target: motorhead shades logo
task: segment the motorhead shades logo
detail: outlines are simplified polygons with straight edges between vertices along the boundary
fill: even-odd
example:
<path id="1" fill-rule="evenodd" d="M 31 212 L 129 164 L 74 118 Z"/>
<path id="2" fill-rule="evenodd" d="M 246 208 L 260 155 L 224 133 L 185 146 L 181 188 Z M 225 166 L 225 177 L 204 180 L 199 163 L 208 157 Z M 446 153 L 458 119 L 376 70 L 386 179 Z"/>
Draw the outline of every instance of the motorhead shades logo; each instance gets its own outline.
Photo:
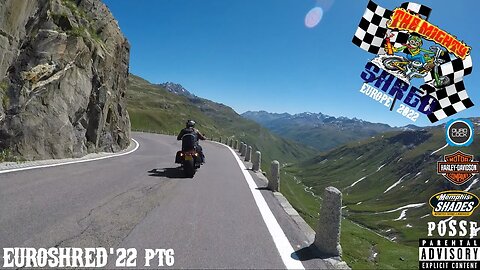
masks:
<path id="1" fill-rule="evenodd" d="M 474 175 L 479 173 L 479 162 L 474 160 L 474 156 L 472 155 L 466 154 L 460 151 L 458 151 L 452 154 L 445 155 L 442 161 L 437 162 L 437 173 L 442 175 L 451 182 L 456 185 L 462 185 L 469 181 Z"/>
<path id="2" fill-rule="evenodd" d="M 443 217 L 448 216 L 470 216 L 473 212 L 479 205 L 479 198 L 475 194 L 463 191 L 452 190 L 448 191 L 443 191 L 438 193 L 434 195 L 430 198 L 429 203 L 432 208 L 432 216 L 439 216 Z"/>
<path id="3" fill-rule="evenodd" d="M 471 121 L 467 119 L 456 119 L 448 122 L 446 126 L 446 137 L 447 143 L 451 146 L 468 146 L 473 142 L 474 127 Z"/>
<path id="4" fill-rule="evenodd" d="M 429 21 L 431 10 L 428 6 L 410 2 L 403 3 L 400 7 L 390 10 L 381 7 L 370 0 L 351 42 L 362 49 L 377 56 L 368 62 L 360 76 L 364 82 L 361 92 L 393 111 L 396 99 L 401 102 L 396 112 L 415 122 L 421 116 L 426 115 L 432 123 L 453 115 L 475 105 L 468 96 L 463 81 L 463 77 L 472 73 L 472 59 L 470 55 L 471 47 L 460 39 Z M 414 79 L 423 79 L 423 84 L 417 86 L 413 85 Z"/>

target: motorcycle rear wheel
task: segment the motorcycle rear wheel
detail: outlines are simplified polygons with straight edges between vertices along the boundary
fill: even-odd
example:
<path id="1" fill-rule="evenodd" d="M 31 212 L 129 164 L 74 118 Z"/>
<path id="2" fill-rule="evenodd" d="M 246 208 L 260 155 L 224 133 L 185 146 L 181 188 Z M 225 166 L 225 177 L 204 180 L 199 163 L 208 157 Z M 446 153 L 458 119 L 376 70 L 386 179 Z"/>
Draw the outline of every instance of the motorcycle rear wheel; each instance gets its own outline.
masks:
<path id="1" fill-rule="evenodd" d="M 195 164 L 194 165 L 194 160 L 184 160 L 183 163 L 183 169 L 186 177 L 191 178 L 193 178 L 196 171 Z"/>

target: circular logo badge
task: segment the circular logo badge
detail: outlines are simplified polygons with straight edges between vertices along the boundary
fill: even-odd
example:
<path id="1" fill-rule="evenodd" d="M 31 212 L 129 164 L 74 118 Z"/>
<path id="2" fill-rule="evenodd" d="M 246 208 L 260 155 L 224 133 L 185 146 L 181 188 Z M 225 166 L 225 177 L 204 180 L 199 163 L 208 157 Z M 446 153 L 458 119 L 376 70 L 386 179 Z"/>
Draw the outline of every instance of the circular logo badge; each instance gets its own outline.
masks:
<path id="1" fill-rule="evenodd" d="M 457 119 L 451 121 L 447 123 L 446 130 L 446 137 L 447 143 L 451 146 L 467 146 L 471 144 L 473 140 L 473 136 L 474 132 L 473 125 L 470 120 L 464 119 Z"/>

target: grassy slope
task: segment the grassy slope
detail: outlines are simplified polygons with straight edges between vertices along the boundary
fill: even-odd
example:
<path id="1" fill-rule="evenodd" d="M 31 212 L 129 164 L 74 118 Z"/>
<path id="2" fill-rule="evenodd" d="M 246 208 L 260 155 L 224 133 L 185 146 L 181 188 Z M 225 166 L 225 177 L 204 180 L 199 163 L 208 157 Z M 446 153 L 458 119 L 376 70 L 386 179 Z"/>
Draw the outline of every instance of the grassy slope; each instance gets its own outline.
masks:
<path id="1" fill-rule="evenodd" d="M 191 99 L 171 93 L 160 86 L 151 84 L 147 81 L 135 75 L 130 75 L 127 99 L 128 109 L 132 125 L 132 130 L 143 130 L 168 134 L 178 133 L 187 119 L 195 119 L 197 126 L 207 137 L 217 139 L 221 136 L 225 142 L 226 137 L 234 138 L 253 146 L 253 148 L 262 152 L 263 168 L 272 160 L 276 159 L 283 163 L 301 160 L 312 156 L 316 151 L 273 135 L 266 129 L 254 122 L 243 118 L 230 108 L 222 104 L 199 98 Z"/>
<path id="2" fill-rule="evenodd" d="M 294 116 L 279 114 L 272 114 L 265 112 L 248 112 L 242 115 L 248 119 L 252 119 L 268 129 L 275 134 L 309 146 L 321 151 L 331 150 L 346 143 L 363 139 L 368 138 L 377 134 L 389 131 L 395 129 L 383 124 L 364 122 L 360 122 L 356 120 L 338 118 L 336 119 L 332 117 L 321 120 L 318 115 L 303 114 Z"/>
<path id="3" fill-rule="evenodd" d="M 419 238 L 426 236 L 427 221 L 439 221 L 431 216 L 420 218 L 432 212 L 428 204 L 416 209 L 410 207 L 404 220 L 397 220 L 401 211 L 381 214 L 377 212 L 390 210 L 413 203 L 427 203 L 431 195 L 442 190 L 466 188 L 472 181 L 460 188 L 452 185 L 441 176 L 436 174 L 436 163 L 442 155 L 454 152 L 460 148 L 448 147 L 432 155 L 430 154 L 445 144 L 444 127 L 435 127 L 424 131 L 408 132 L 392 132 L 365 141 L 352 143 L 316 157 L 308 161 L 285 168 L 286 174 L 282 180 L 282 191 L 311 226 L 315 226 L 316 215 L 321 202 L 304 192 L 303 184 L 311 188 L 314 193 L 321 195 L 324 187 L 332 185 L 342 190 L 345 208 L 343 213 L 346 218 L 342 224 L 342 244 L 345 253 L 344 258 L 353 268 L 418 268 L 417 247 Z M 474 141 L 471 146 L 459 149 L 467 153 L 480 153 L 480 144 Z M 395 242 L 387 240 L 372 232 L 355 225 L 357 223 L 391 239 L 395 237 Z M 403 182 L 385 193 L 386 189 L 408 173 Z M 480 195 L 478 183 L 470 192 Z M 363 176 L 369 176 L 352 187 L 348 187 Z M 374 259 L 368 256 L 377 251 L 379 255 Z M 300 180 L 300 185 L 293 180 L 293 174 Z M 382 164 L 386 164 L 382 169 L 378 170 Z M 301 191 L 305 196 L 298 196 Z"/>
<path id="4" fill-rule="evenodd" d="M 418 253 L 418 247 L 409 246 L 391 241 L 364 227 L 356 223 L 349 219 L 343 218 L 341 226 L 341 243 L 343 251 L 342 257 L 352 269 L 412 269 L 419 268 L 416 260 Z M 305 186 L 300 182 L 295 181 L 292 174 L 288 173 L 282 175 L 281 184 L 281 191 L 287 198 L 294 207 L 312 228 L 316 228 L 318 217 L 318 211 L 321 206 L 321 200 L 312 196 L 312 194 L 305 191 Z M 379 253 L 374 259 L 373 256 L 375 252 Z"/>
<path id="5" fill-rule="evenodd" d="M 382 132 L 386 132 L 386 128 L 382 127 L 376 127 L 372 125 L 368 128 L 341 128 L 337 126 L 325 124 L 320 127 L 311 127 L 283 121 L 273 121 L 263 126 L 265 126 L 274 133 L 297 142 L 302 143 L 315 148 L 321 151 L 331 150 L 346 143 L 363 139 L 368 138 Z"/>

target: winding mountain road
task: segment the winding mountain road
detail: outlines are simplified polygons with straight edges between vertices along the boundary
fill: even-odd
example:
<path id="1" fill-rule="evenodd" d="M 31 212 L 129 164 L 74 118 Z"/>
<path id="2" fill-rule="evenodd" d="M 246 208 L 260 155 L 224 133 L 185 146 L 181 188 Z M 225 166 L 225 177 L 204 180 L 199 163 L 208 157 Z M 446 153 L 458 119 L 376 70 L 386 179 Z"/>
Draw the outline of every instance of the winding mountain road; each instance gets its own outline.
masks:
<path id="1" fill-rule="evenodd" d="M 271 192 L 262 188 L 266 185 L 253 173 L 244 169 L 235 153 L 228 147 L 212 142 L 202 142 L 208 161 L 197 173 L 193 179 L 186 178 L 173 162 L 175 153 L 181 146 L 172 136 L 142 133 L 132 133 L 139 145 L 138 149 L 131 154 L 102 160 L 0 174 L 0 252 L 6 247 L 83 247 L 136 248 L 138 252 L 137 266 L 144 268 L 143 249 L 173 249 L 175 261 L 173 268 L 261 268 L 265 269 L 306 268 L 325 268 L 331 266 L 324 260 L 310 254 L 308 240 Z M 114 267 L 115 260 L 110 257 L 108 267 Z M 3 265 L 3 254 L 0 254 L 0 266 Z M 153 260 L 151 266 L 158 268 Z"/>

